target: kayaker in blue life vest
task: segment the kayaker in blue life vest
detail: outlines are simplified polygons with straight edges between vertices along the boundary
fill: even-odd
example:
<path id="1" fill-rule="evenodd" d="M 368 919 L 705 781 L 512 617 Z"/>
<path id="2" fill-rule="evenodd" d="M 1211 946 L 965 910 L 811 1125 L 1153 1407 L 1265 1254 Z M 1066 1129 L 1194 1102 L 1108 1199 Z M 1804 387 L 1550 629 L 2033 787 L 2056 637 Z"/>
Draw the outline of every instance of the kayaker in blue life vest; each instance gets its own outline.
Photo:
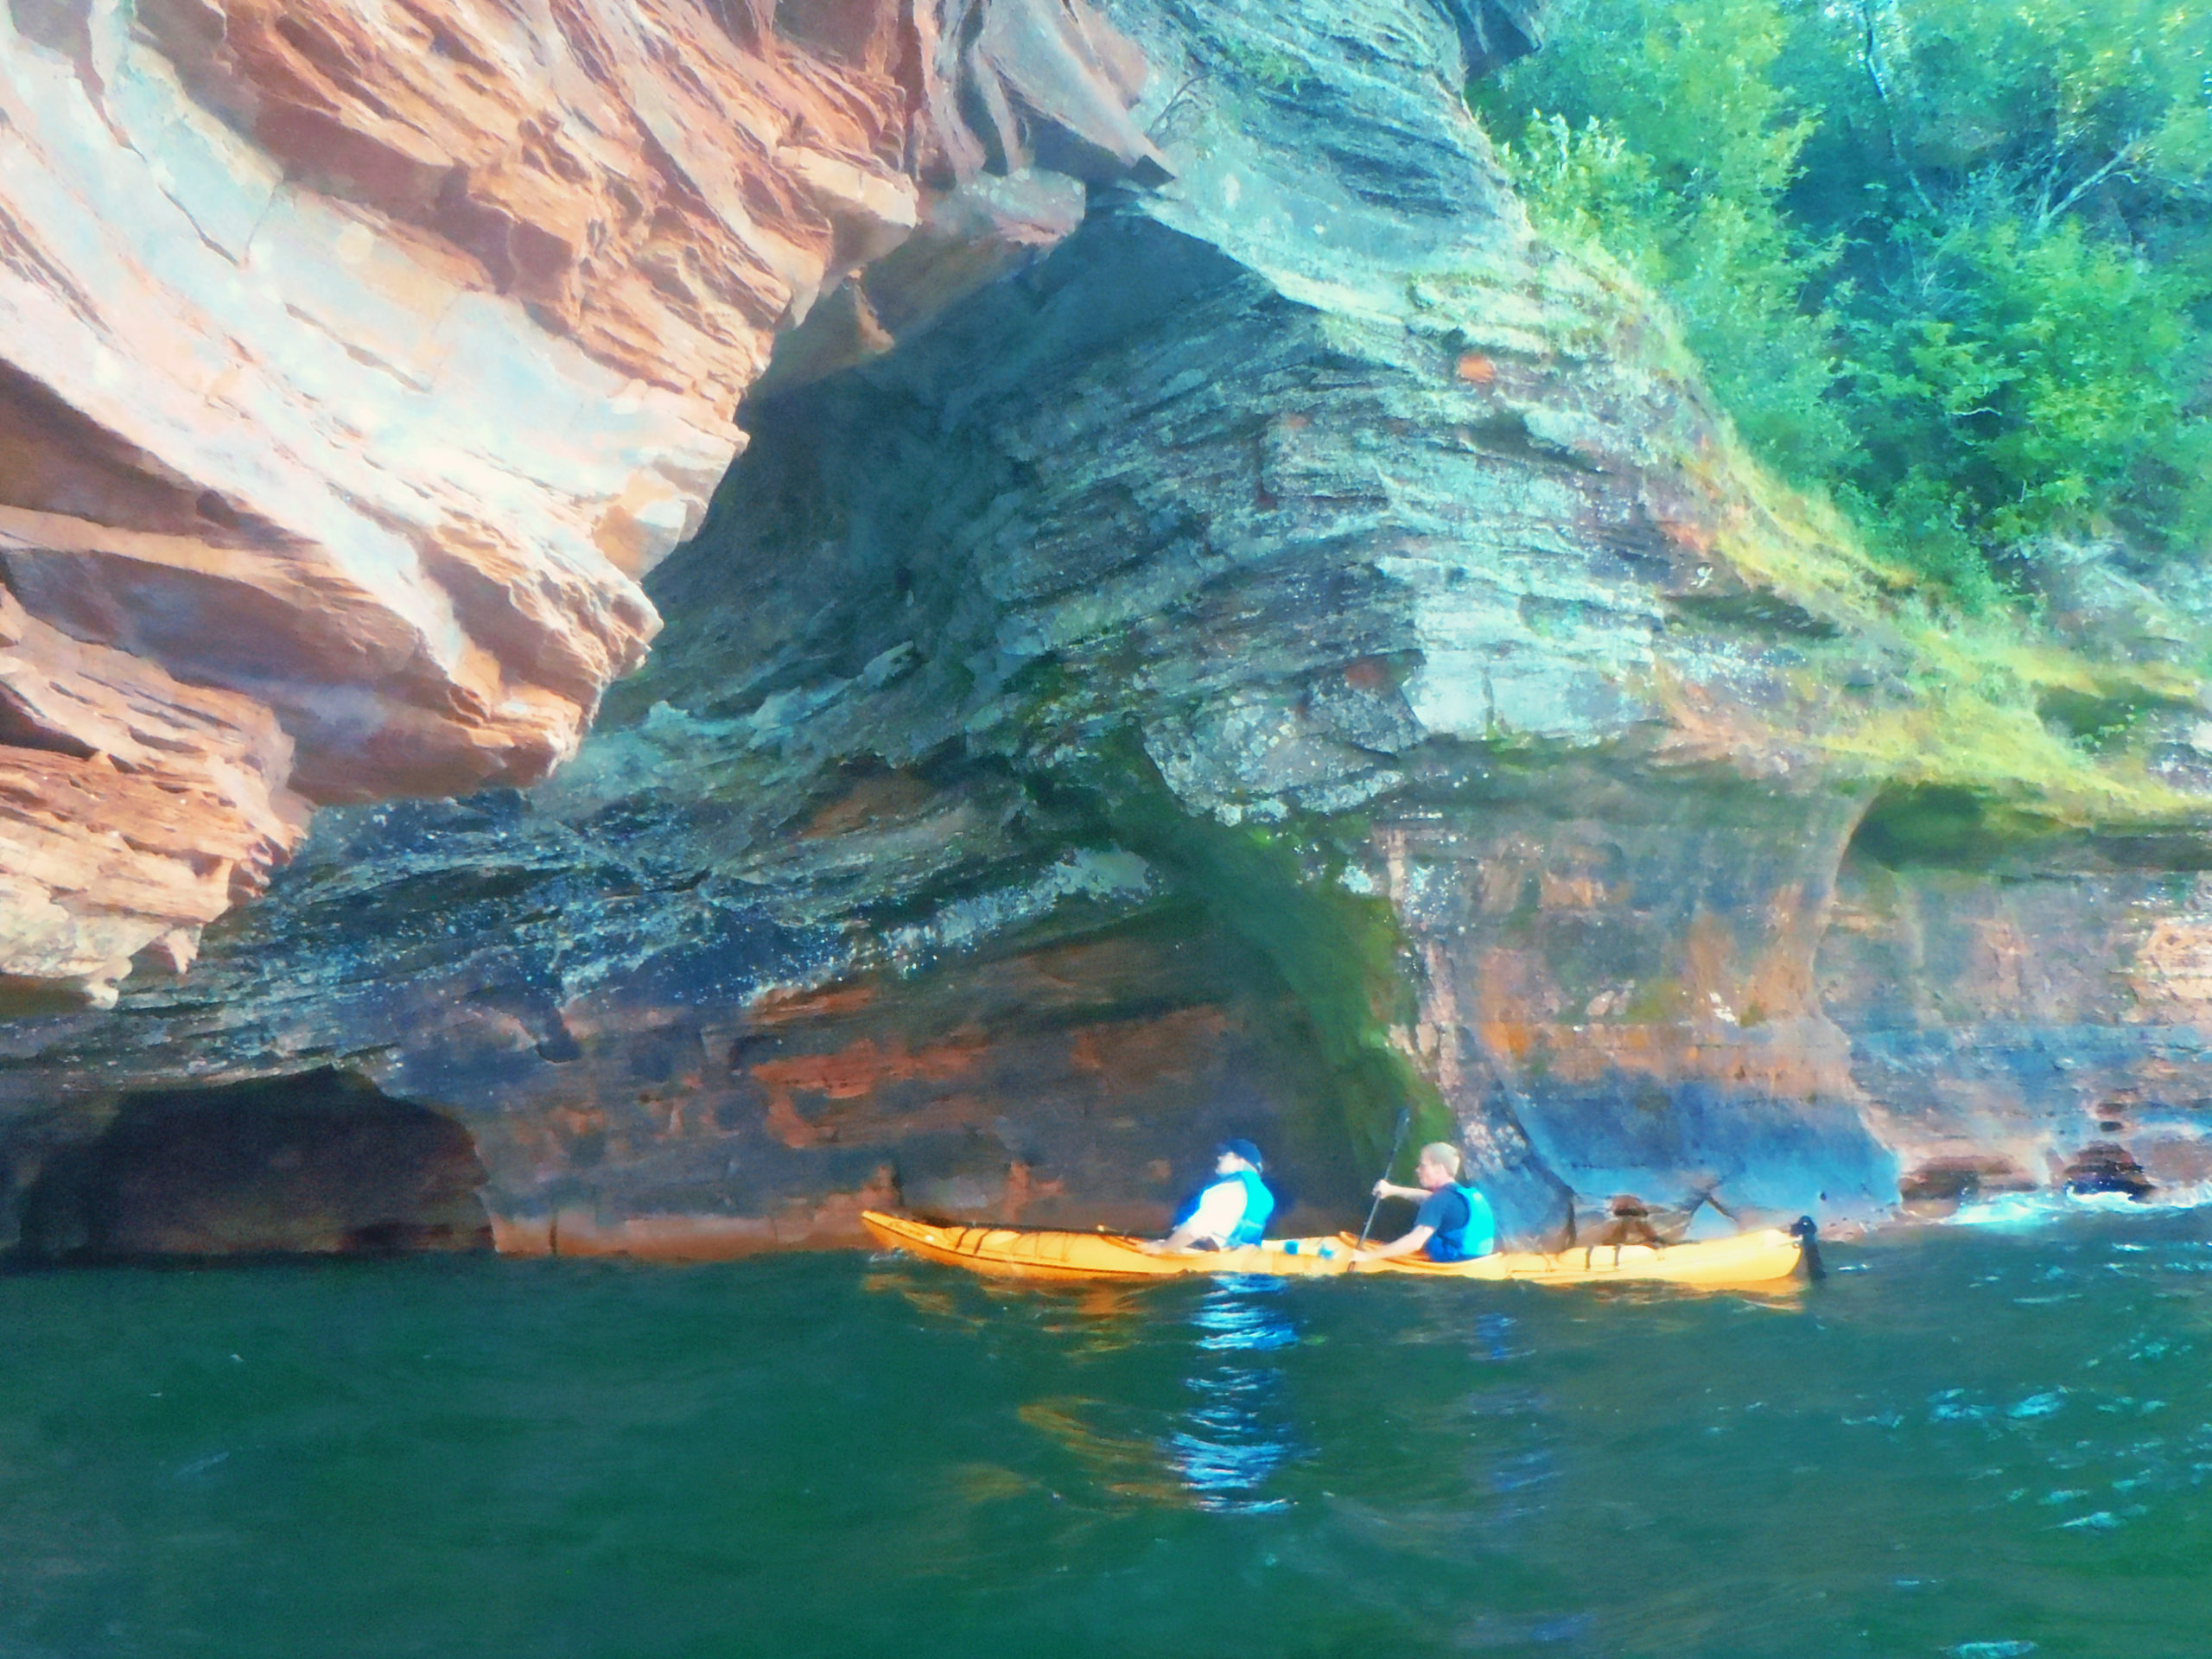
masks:
<path id="1" fill-rule="evenodd" d="M 1259 1149 L 1249 1141 L 1232 1138 L 1216 1147 L 1215 1178 L 1185 1200 L 1175 1213 L 1167 1238 L 1141 1246 L 1151 1252 L 1235 1248 L 1259 1242 L 1275 1205 L 1274 1197 L 1261 1178 L 1264 1163 Z"/>
<path id="2" fill-rule="evenodd" d="M 1416 1186 L 1409 1188 L 1379 1180 L 1372 1190 L 1377 1198 L 1403 1198 L 1419 1205 L 1411 1230 L 1393 1243 L 1354 1253 L 1353 1263 L 1423 1254 L 1431 1261 L 1451 1263 L 1488 1255 L 1496 1249 L 1496 1224 L 1491 1206 L 1481 1190 L 1460 1179 L 1463 1160 L 1458 1147 L 1439 1141 L 1421 1147 L 1415 1170 Z"/>

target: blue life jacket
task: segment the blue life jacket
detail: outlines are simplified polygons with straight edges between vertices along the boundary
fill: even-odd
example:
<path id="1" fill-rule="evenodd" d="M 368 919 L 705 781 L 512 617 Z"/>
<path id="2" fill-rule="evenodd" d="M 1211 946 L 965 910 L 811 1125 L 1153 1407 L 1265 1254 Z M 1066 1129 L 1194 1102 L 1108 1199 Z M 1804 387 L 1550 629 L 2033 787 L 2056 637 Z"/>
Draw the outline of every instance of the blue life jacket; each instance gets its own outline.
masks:
<path id="1" fill-rule="evenodd" d="M 1425 1246 L 1428 1258 L 1438 1262 L 1455 1262 L 1487 1255 L 1496 1249 L 1496 1225 L 1493 1211 L 1484 1194 L 1479 1189 L 1465 1184 L 1457 1184 L 1445 1190 L 1462 1200 L 1458 1221 L 1436 1228 Z"/>
<path id="2" fill-rule="evenodd" d="M 1226 1241 L 1226 1247 L 1232 1248 L 1260 1243 L 1275 1204 L 1272 1194 L 1257 1174 L 1249 1170 L 1241 1170 L 1198 1189 L 1185 1200 L 1171 1219 L 1170 1230 L 1181 1226 L 1194 1215 L 1208 1193 L 1223 1185 L 1240 1184 L 1243 1193 L 1243 1213 Z"/>

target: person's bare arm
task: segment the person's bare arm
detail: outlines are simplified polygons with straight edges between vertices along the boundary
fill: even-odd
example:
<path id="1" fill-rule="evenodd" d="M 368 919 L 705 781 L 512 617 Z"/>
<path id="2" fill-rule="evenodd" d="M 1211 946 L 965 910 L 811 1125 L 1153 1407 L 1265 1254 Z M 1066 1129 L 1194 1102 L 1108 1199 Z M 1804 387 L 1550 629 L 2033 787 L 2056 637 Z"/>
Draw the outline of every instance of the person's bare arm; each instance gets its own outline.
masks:
<path id="1" fill-rule="evenodd" d="M 1218 1182 L 1208 1188 L 1193 1213 L 1166 1238 L 1144 1247 L 1152 1254 L 1191 1250 L 1203 1243 L 1219 1246 L 1235 1226 L 1242 1211 L 1242 1199 L 1232 1185 L 1224 1197 L 1224 1184 Z"/>
<path id="2" fill-rule="evenodd" d="M 1196 1217 L 1176 1229 L 1163 1240 L 1140 1242 L 1138 1248 L 1149 1254 L 1162 1254 L 1192 1249 L 1199 1235 Z"/>
<path id="3" fill-rule="evenodd" d="M 1399 1185 L 1385 1180 L 1377 1180 L 1373 1189 L 1373 1195 L 1377 1198 L 1398 1198 L 1419 1204 L 1429 1196 L 1426 1190 L 1419 1187 Z"/>
<path id="4" fill-rule="evenodd" d="M 1435 1230 L 1432 1226 L 1421 1225 L 1414 1228 L 1400 1238 L 1389 1243 L 1355 1252 L 1352 1259 L 1355 1264 L 1362 1262 L 1395 1258 L 1415 1254 L 1426 1247 Z"/>

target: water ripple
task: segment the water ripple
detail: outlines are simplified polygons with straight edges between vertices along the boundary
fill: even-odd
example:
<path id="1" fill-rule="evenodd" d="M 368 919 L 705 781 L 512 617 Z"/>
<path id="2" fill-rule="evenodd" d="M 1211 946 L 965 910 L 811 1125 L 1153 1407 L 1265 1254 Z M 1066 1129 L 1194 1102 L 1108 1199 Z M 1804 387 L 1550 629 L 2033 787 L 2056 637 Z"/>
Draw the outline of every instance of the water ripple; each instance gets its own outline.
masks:
<path id="1" fill-rule="evenodd" d="M 1298 1453 L 1282 1400 L 1286 1382 L 1280 1369 L 1231 1363 L 1188 1376 L 1185 1383 L 1199 1399 L 1162 1444 L 1162 1451 L 1197 1507 L 1217 1513 L 1275 1513 L 1289 1507 L 1287 1499 L 1261 1496 L 1261 1489 Z M 1282 1296 L 1286 1281 L 1255 1275 L 1232 1275 L 1217 1280 L 1191 1310 L 1190 1322 L 1199 1333 L 1197 1348 L 1206 1354 L 1269 1353 L 1297 1345 L 1300 1333 Z"/>

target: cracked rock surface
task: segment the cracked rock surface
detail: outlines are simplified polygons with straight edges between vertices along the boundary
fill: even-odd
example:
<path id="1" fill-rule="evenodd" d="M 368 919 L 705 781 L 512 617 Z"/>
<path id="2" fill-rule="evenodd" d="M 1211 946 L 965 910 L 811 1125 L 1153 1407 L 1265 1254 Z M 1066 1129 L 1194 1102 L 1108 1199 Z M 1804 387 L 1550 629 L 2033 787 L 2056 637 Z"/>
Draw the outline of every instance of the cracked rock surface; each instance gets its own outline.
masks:
<path id="1" fill-rule="evenodd" d="M 901 167 L 929 185 L 920 229 L 835 286 L 782 338 L 739 416 L 748 441 L 694 535 L 642 580 L 665 630 L 563 771 L 529 787 L 329 810 L 264 898 L 213 927 L 188 978 L 131 980 L 114 1013 L 43 1014 L 0 1029 L 0 1126 L 19 1185 L 146 1090 L 348 1070 L 468 1129 L 501 1248 L 697 1255 L 854 1240 L 869 1203 L 1051 1224 L 1148 1225 L 1223 1134 L 1261 1140 L 1295 1228 L 1352 1214 L 1402 1105 L 1470 1146 L 1511 1236 L 1544 1240 L 1632 1191 L 1669 1226 L 1794 1217 L 1877 1220 L 1910 1193 L 2060 1182 L 2087 1145 L 2121 1145 L 2156 1183 L 2200 1180 L 2208 954 L 2197 688 L 2171 663 L 2207 638 L 2187 594 L 2153 596 L 2101 554 L 2051 558 L 2049 631 L 2025 637 L 1944 617 L 1743 458 L 1661 316 L 1606 261 L 1533 232 L 1459 97 L 1466 75 L 1535 41 L 1529 7 L 1288 0 L 1264 10 L 1120 0 L 1102 10 L 941 9 L 899 63 L 1001 66 Z"/>

